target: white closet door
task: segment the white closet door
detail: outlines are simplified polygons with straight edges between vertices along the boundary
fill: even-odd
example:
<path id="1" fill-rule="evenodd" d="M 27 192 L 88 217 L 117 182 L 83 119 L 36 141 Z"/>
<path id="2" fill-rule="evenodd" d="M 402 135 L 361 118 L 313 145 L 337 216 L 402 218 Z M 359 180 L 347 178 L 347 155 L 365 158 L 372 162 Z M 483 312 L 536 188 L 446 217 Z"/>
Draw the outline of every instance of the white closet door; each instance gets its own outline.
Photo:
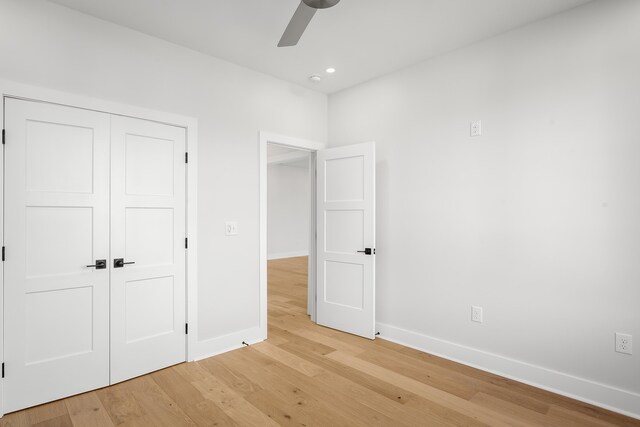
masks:
<path id="1" fill-rule="evenodd" d="M 185 327 L 185 129 L 143 120 L 113 116 L 111 139 L 111 254 L 111 382 L 114 383 L 185 361 L 186 342 Z M 114 262 L 121 258 L 124 265 L 120 267 Z"/>
<path id="2" fill-rule="evenodd" d="M 49 104 L 12 99 L 6 99 L 5 120 L 6 135 L 5 168 L 5 310 L 4 329 L 5 349 L 4 410 L 9 412 L 105 386 L 109 384 L 109 270 L 106 266 L 109 255 L 109 115 L 95 112 Z M 105 269 L 95 269 L 96 260 L 105 260 Z"/>
<path id="3" fill-rule="evenodd" d="M 332 328 L 373 339 L 375 335 L 375 145 L 371 142 L 321 150 L 317 154 L 317 323 Z"/>

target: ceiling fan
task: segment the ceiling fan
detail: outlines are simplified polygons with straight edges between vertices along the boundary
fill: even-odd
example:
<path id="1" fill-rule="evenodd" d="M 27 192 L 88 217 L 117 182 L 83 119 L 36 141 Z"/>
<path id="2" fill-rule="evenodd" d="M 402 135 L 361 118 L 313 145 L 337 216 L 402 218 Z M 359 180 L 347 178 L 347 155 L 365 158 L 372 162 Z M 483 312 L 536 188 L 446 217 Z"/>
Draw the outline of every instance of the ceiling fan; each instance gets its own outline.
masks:
<path id="1" fill-rule="evenodd" d="M 341 0 L 301 0 L 300 4 L 294 14 L 277 46 L 282 47 L 294 46 L 297 44 L 305 30 L 318 9 L 326 9 L 336 5 Z"/>

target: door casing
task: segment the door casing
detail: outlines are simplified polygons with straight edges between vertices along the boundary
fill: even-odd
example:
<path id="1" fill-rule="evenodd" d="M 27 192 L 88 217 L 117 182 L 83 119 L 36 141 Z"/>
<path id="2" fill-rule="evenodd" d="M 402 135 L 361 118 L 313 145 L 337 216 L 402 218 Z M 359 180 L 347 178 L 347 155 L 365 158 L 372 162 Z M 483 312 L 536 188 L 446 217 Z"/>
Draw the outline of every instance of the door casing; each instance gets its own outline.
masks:
<path id="1" fill-rule="evenodd" d="M 186 280 L 186 316 L 189 327 L 185 350 L 187 362 L 206 356 L 206 350 L 198 343 L 197 304 L 197 161 L 198 122 L 195 118 L 112 102 L 90 97 L 56 91 L 4 80 L 0 80 L 0 92 L 2 99 L 0 106 L 0 114 L 4 130 L 5 98 L 13 98 L 55 104 L 141 119 L 186 128 L 186 150 L 189 154 L 188 158 L 186 184 L 186 231 L 189 241 L 187 253 Z M 0 354 L 4 355 L 4 264 L 0 261 Z M 0 187 L 3 193 L 0 199 L 0 222 L 4 223 L 4 148 L 0 153 Z M 0 417 L 4 414 L 3 404 L 4 400 L 3 380 L 0 378 Z M 4 244 L 4 228 L 0 226 L 0 239 Z M 6 144 L 10 143 L 10 135 L 7 135 Z"/>

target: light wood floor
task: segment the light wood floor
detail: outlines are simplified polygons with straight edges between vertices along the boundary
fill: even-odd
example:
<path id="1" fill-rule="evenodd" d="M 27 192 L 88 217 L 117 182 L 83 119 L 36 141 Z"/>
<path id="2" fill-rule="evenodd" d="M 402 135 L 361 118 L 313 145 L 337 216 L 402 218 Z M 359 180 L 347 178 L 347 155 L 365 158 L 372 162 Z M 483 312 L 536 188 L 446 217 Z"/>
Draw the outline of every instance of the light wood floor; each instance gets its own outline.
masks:
<path id="1" fill-rule="evenodd" d="M 355 426 L 438 426 L 442 425 L 547 426 L 640 426 L 640 422 L 623 416 L 379 339 L 370 341 L 314 325 L 306 317 L 306 257 L 273 261 L 269 263 L 269 339 L 265 342 L 194 363 L 182 364 L 110 387 L 7 415 L 0 422 L 0 426 L 150 426 L 216 425 Z"/>

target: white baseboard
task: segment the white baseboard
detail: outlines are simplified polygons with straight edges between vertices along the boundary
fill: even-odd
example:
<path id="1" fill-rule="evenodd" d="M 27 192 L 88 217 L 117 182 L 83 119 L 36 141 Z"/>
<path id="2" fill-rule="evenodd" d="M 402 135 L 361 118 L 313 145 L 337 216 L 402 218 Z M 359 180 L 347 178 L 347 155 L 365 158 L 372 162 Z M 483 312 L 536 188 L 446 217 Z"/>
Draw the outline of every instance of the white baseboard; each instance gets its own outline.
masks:
<path id="1" fill-rule="evenodd" d="M 267 259 L 270 260 L 279 259 L 290 258 L 295 257 L 308 256 L 309 254 L 308 250 L 304 250 L 300 251 L 297 251 L 280 253 L 268 254 Z"/>
<path id="2" fill-rule="evenodd" d="M 446 341 L 382 323 L 377 323 L 377 330 L 381 338 L 466 365 L 561 395 L 610 410 L 635 418 L 640 419 L 640 394 L 635 393 L 524 362 Z"/>
<path id="3" fill-rule="evenodd" d="M 240 331 L 230 334 L 197 342 L 197 346 L 193 354 L 193 358 L 189 361 L 195 361 L 207 358 L 243 347 L 243 341 L 250 345 L 266 340 L 265 331 L 261 328 L 257 327 Z"/>

